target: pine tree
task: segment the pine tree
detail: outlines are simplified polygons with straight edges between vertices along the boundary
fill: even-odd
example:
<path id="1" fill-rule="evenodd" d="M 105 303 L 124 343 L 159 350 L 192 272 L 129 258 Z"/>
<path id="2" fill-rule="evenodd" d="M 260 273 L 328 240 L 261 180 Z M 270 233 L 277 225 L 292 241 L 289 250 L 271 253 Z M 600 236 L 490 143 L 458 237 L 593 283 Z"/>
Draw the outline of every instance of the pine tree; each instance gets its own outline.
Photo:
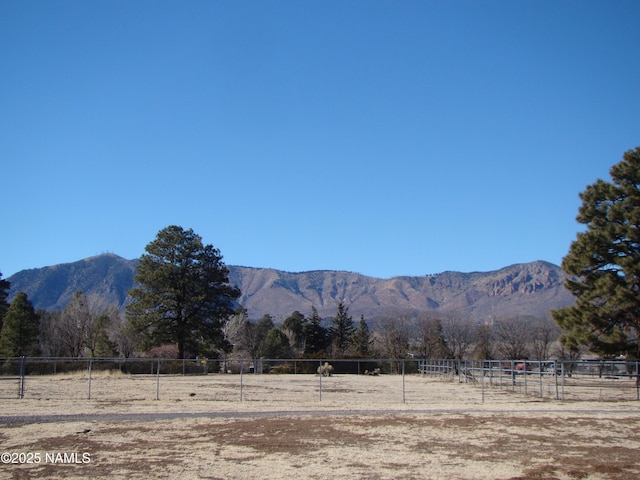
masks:
<path id="1" fill-rule="evenodd" d="M 358 326 L 353 335 L 352 339 L 354 352 L 359 356 L 364 357 L 370 356 L 371 352 L 371 347 L 373 340 L 368 326 L 365 320 L 362 314 Z"/>
<path id="2" fill-rule="evenodd" d="M 281 328 L 284 333 L 288 336 L 292 350 L 292 352 L 297 354 L 304 351 L 305 347 L 305 329 L 308 324 L 308 322 L 302 313 L 298 311 L 294 311 L 291 315 L 284 320 Z"/>
<path id="3" fill-rule="evenodd" d="M 596 353 L 612 356 L 621 354 L 636 358 L 640 358 L 640 147 L 625 153 L 622 161 L 612 167 L 610 171 L 612 182 L 598 181 L 591 185 L 580 195 L 583 202 L 576 220 L 587 228 L 578 234 L 562 264 L 563 270 L 571 276 L 566 282 L 566 286 L 576 297 L 575 305 L 551 312 L 553 317 L 563 331 L 561 339 L 564 347 L 574 351 L 583 344 Z"/>
<path id="4" fill-rule="evenodd" d="M 222 261 L 221 253 L 211 245 L 204 245 L 201 238 L 190 229 L 186 230 L 178 226 L 169 226 L 159 232 L 155 240 L 148 244 L 145 249 L 147 253 L 141 257 L 135 278 L 140 286 L 132 289 L 129 293 L 133 300 L 127 308 L 127 316 L 134 328 L 146 336 L 148 346 L 172 343 L 178 347 L 178 356 L 184 358 L 188 348 L 190 355 L 196 355 L 201 347 L 215 347 L 225 350 L 231 349 L 224 337 L 223 328 L 225 320 L 234 313 L 234 300 L 239 297 L 241 291 L 229 284 L 228 270 Z"/>
<path id="5" fill-rule="evenodd" d="M 257 349 L 254 358 L 265 357 L 266 341 L 268 335 L 271 330 L 275 328 L 275 324 L 272 316 L 268 314 L 264 314 L 262 318 L 252 327 L 253 342 Z"/>
<path id="6" fill-rule="evenodd" d="M 9 357 L 29 356 L 35 354 L 37 349 L 37 343 L 39 332 L 39 318 L 25 292 L 19 292 L 13 300 L 6 314 L 0 335 L 0 356 Z"/>
<path id="7" fill-rule="evenodd" d="M 10 306 L 7 300 L 9 293 L 10 286 L 10 282 L 6 279 L 2 279 L 2 274 L 0 271 L 0 330 L 2 329 L 3 321 L 4 317 L 6 314 Z"/>
<path id="8" fill-rule="evenodd" d="M 264 357 L 269 359 L 290 358 L 291 356 L 291 350 L 288 337 L 284 334 L 280 328 L 274 327 L 267 334 L 263 343 L 262 352 Z"/>
<path id="9" fill-rule="evenodd" d="M 307 325 L 306 324 L 304 329 L 305 343 L 305 347 L 304 354 L 307 356 L 316 356 L 324 352 L 327 346 L 327 331 L 321 324 L 322 320 L 319 315 L 316 308 L 312 306 L 312 312 Z"/>
<path id="10" fill-rule="evenodd" d="M 329 329 L 329 334 L 333 349 L 333 353 L 336 357 L 345 355 L 352 343 L 354 333 L 356 329 L 352 318 L 348 313 L 348 307 L 345 306 L 343 302 L 339 302 L 338 309 L 336 316 L 332 320 L 332 325 Z"/>

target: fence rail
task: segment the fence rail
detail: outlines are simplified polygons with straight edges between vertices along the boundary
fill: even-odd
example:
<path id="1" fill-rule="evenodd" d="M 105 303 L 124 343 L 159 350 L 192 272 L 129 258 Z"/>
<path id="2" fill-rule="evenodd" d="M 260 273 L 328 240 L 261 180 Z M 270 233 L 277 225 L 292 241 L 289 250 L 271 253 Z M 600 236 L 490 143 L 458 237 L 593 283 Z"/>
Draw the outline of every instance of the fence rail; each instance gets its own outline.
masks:
<path id="1" fill-rule="evenodd" d="M 64 358 L 22 357 L 18 358 L 0 358 L 0 399 L 35 398 L 134 399 L 151 394 L 156 400 L 176 388 L 173 384 L 207 386 L 205 398 L 242 401 L 253 388 L 250 375 L 263 375 L 292 374 L 309 379 L 299 383 L 301 387 L 309 390 L 319 400 L 331 389 L 318 373 L 325 363 L 330 363 L 333 376 L 364 375 L 394 375 L 393 387 L 396 391 L 395 398 L 406 402 L 409 393 L 412 402 L 419 402 L 418 390 L 411 386 L 427 378 L 477 385 L 484 402 L 485 391 L 492 389 L 565 401 L 593 400 L 598 401 L 625 400 L 640 400 L 639 362 L 590 361 L 464 360 L 385 359 L 260 359 L 253 361 L 233 358 L 207 359 L 115 358 Z M 131 386 L 125 393 L 106 390 L 104 378 L 123 379 L 118 383 L 122 385 L 129 381 Z M 270 382 L 265 379 L 272 389 L 278 389 L 278 381 Z M 217 390 L 213 384 L 223 386 Z"/>
<path id="2" fill-rule="evenodd" d="M 404 379 L 405 369 L 410 373 L 417 373 L 417 363 L 399 359 L 258 359 L 254 361 L 228 358 L 216 359 L 112 358 L 24 357 L 18 358 L 0 358 L 0 399 L 23 398 L 106 398 L 115 399 L 114 395 L 125 395 L 127 399 L 138 399 L 143 391 L 147 397 L 152 388 L 155 392 L 155 399 L 159 399 L 162 391 L 172 390 L 171 383 L 177 383 L 177 377 L 183 377 L 182 386 L 189 382 L 196 384 L 203 383 L 196 379 L 200 377 L 232 379 L 220 382 L 231 385 L 235 379 L 240 380 L 227 389 L 227 394 L 221 394 L 224 388 L 213 394 L 209 388 L 208 398 L 243 399 L 246 376 L 270 374 L 318 375 L 325 363 L 330 363 L 332 372 L 323 372 L 329 375 L 345 375 L 354 374 L 367 375 L 402 374 L 402 397 L 404 402 Z M 94 386 L 104 384 L 104 378 L 124 378 L 135 381 L 135 388 L 126 393 L 96 390 Z M 322 374 L 317 381 L 310 384 L 321 400 L 323 391 Z M 236 395 L 228 392 L 235 389 Z M 51 379 L 60 381 L 51 383 Z"/>
<path id="3" fill-rule="evenodd" d="M 597 360 L 571 361 L 548 360 L 540 361 L 518 360 L 418 360 L 418 369 L 421 375 L 455 379 L 461 382 L 477 384 L 483 388 L 498 388 L 541 397 L 549 397 L 558 400 L 640 400 L 640 362 L 607 361 Z"/>

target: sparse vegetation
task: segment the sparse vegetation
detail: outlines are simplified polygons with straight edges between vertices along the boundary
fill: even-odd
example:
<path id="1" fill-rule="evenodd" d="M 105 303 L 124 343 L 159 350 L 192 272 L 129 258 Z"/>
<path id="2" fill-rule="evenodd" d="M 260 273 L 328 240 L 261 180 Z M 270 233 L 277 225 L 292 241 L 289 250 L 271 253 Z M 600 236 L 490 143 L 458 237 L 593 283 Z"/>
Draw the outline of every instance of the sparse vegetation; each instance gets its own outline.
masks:
<path id="1" fill-rule="evenodd" d="M 333 366 L 327 362 L 325 362 L 325 363 L 317 368 L 317 373 L 320 375 L 327 377 L 331 376 L 334 370 Z"/>
<path id="2" fill-rule="evenodd" d="M 640 476 L 637 454 L 640 444 L 640 423 L 635 402 L 572 403 L 570 407 L 492 390 L 483 409 L 478 409 L 478 387 L 451 382 L 427 381 L 417 378 L 412 390 L 421 403 L 404 406 L 391 394 L 398 377 L 335 376 L 321 379 L 326 389 L 321 403 L 314 388 L 320 380 L 314 376 L 277 377 L 255 374 L 246 379 L 244 404 L 238 401 L 237 390 L 223 396 L 238 383 L 229 375 L 215 376 L 216 388 L 199 377 L 171 377 L 171 386 L 155 401 L 155 381 L 97 372 L 93 383 L 96 399 L 89 401 L 61 393 L 46 401 L 35 399 L 3 401 L 3 451 L 90 452 L 92 461 L 85 465 L 5 465 L 3 471 L 12 478 L 120 478 L 165 477 L 237 479 L 251 477 L 275 480 L 294 478 L 452 478 L 485 480 L 504 479 L 566 479 L 589 478 L 625 480 Z M 38 387 L 47 392 L 47 381 L 61 392 L 74 388 L 86 389 L 86 377 L 64 376 L 38 376 L 29 392 Z M 300 381 L 309 388 L 310 396 L 301 396 Z M 357 391 L 357 411 L 349 413 Z M 117 388 L 125 388 L 118 398 Z"/>

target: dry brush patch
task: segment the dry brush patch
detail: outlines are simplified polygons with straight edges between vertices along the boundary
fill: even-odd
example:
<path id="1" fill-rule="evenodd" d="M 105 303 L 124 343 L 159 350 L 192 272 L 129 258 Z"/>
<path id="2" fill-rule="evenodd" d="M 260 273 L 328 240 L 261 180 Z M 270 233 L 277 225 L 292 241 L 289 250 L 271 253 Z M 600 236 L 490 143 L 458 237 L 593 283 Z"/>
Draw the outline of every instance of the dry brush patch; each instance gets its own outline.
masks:
<path id="1" fill-rule="evenodd" d="M 588 479 L 626 480 L 640 476 L 637 454 L 640 443 L 640 421 L 626 418 L 547 417 L 531 418 L 511 415 L 392 414 L 354 417 L 327 413 L 326 417 L 290 417 L 234 419 L 198 419 L 164 421 L 152 423 L 68 424 L 34 440 L 7 442 L 8 437 L 32 437 L 34 432 L 25 431 L 22 435 L 8 435 L 10 431 L 30 427 L 26 425 L 4 430 L 1 443 L 14 451 L 64 451 L 93 452 L 91 465 L 65 465 L 19 466 L 7 478 L 146 478 L 173 478 L 178 473 L 184 478 L 288 478 L 295 473 L 312 478 L 387 478 Z"/>
<path id="2" fill-rule="evenodd" d="M 0 465 L 0 478 L 15 479 L 50 478 L 84 478 L 279 479 L 300 478 L 323 479 L 493 479 L 623 480 L 640 477 L 637 453 L 640 448 L 640 420 L 637 403 L 577 404 L 530 400 L 517 395 L 497 394 L 492 405 L 478 403 L 477 390 L 465 385 L 424 383 L 425 404 L 416 405 L 325 402 L 303 400 L 290 404 L 291 412 L 269 409 L 270 395 L 282 395 L 270 384 L 261 385 L 256 379 L 254 386 L 261 399 L 251 402 L 198 401 L 188 395 L 194 391 L 193 384 L 182 383 L 182 393 L 174 384 L 176 398 L 162 401 L 30 401 L 0 404 L 0 415 L 23 415 L 39 413 L 70 413 L 69 418 L 48 422 L 5 422 L 0 433 L 0 450 L 11 452 L 90 452 L 91 463 L 79 465 Z M 354 391 L 370 391 L 371 381 L 356 377 L 325 384 L 328 389 L 346 390 L 350 381 Z M 300 389 L 299 381 L 282 377 L 277 382 L 293 382 L 287 388 L 293 393 Z M 74 410 L 89 414 L 77 420 Z M 179 416 L 185 412 L 198 412 L 202 415 Z M 122 415 L 116 418 L 104 417 L 105 413 Z M 223 411 L 226 416 L 212 414 Z"/>

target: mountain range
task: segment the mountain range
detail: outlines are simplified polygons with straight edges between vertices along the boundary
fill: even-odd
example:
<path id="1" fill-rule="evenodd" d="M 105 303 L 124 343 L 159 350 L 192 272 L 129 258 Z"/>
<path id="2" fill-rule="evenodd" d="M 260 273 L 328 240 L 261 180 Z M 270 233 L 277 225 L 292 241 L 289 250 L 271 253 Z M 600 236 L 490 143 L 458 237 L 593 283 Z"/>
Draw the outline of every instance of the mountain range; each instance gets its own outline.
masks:
<path id="1" fill-rule="evenodd" d="M 558 266 L 542 261 L 507 266 L 497 271 L 464 273 L 449 271 L 438 274 L 422 276 L 404 276 L 382 279 L 344 271 L 314 271 L 294 273 L 273 269 L 236 266 L 228 266 L 230 283 L 240 288 L 242 294 L 238 302 L 246 308 L 251 319 L 257 319 L 268 313 L 278 321 L 297 310 L 307 315 L 314 305 L 322 317 L 334 316 L 339 302 L 344 302 L 352 316 L 370 319 L 393 314 L 426 312 L 435 315 L 467 317 L 482 321 L 493 318 L 523 316 L 548 317 L 550 310 L 571 305 L 575 299 L 563 286 L 566 276 Z M 9 300 L 20 291 L 25 291 L 36 309 L 55 311 L 64 309 L 75 291 L 101 296 L 108 302 L 123 308 L 129 300 L 127 293 L 133 285 L 138 259 L 128 260 L 113 254 L 103 254 L 75 262 L 21 271 L 6 279 L 11 283 Z"/>

